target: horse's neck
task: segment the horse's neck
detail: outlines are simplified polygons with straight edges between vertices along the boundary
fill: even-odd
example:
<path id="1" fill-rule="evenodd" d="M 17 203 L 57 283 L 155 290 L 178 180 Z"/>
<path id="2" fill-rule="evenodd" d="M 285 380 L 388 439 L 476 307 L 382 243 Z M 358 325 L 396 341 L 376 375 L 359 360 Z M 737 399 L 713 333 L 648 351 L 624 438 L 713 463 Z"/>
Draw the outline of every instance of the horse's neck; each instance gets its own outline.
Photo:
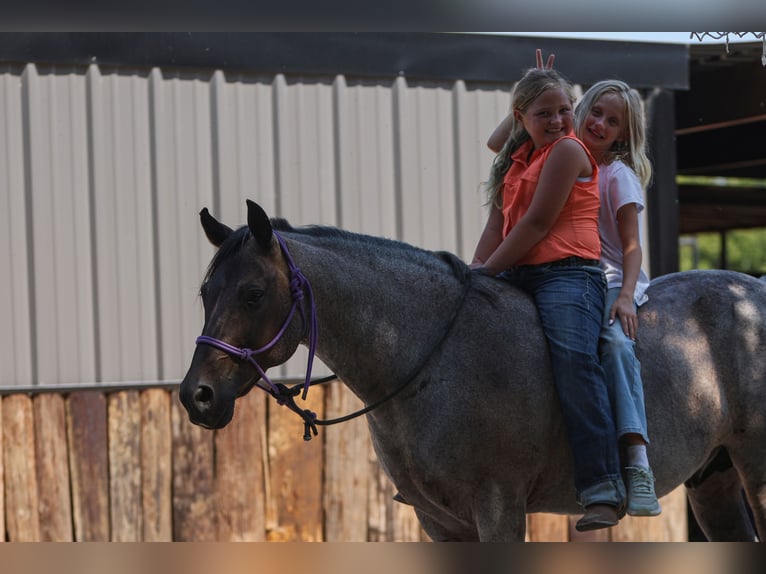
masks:
<path id="1" fill-rule="evenodd" d="M 442 336 L 461 296 L 463 285 L 448 263 L 436 257 L 425 257 L 404 251 L 400 254 L 390 249 L 377 251 L 374 246 L 355 245 L 330 249 L 316 246 L 301 248 L 300 265 L 312 285 L 316 302 L 319 330 L 317 355 L 364 400 L 367 388 L 378 398 L 382 389 L 398 386 L 428 359 L 427 355 Z"/>

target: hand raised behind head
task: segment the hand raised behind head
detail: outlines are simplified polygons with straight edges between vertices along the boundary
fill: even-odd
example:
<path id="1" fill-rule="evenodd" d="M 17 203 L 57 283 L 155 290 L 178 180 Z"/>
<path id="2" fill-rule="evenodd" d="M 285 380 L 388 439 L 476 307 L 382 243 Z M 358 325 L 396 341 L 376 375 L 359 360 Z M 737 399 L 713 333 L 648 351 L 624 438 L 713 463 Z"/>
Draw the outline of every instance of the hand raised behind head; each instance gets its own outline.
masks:
<path id="1" fill-rule="evenodd" d="M 545 69 L 549 70 L 553 68 L 555 58 L 555 54 L 551 53 L 548 57 L 545 67 L 543 67 L 542 49 L 536 49 L 536 67 L 539 69 Z"/>

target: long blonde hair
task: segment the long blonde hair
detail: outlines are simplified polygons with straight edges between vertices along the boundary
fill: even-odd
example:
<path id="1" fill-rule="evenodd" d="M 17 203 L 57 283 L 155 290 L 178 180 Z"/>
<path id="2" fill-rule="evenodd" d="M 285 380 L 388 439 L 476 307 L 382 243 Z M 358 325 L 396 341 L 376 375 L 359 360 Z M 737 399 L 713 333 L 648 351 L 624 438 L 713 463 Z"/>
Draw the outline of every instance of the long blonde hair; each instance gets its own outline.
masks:
<path id="1" fill-rule="evenodd" d="M 511 115 L 516 111 L 524 113 L 535 100 L 544 92 L 550 89 L 563 89 L 572 104 L 576 101 L 571 83 L 558 72 L 552 69 L 543 69 L 533 68 L 528 70 L 513 88 L 511 99 Z M 510 134 L 501 150 L 494 159 L 488 180 L 485 185 L 488 203 L 501 207 L 503 180 L 513 161 L 511 155 L 530 138 L 522 123 L 512 115 Z"/>
<path id="2" fill-rule="evenodd" d="M 646 153 L 646 133 L 644 112 L 642 99 L 636 90 L 629 87 L 626 83 L 619 80 L 603 80 L 593 85 L 583 96 L 575 108 L 574 115 L 574 124 L 575 134 L 582 140 L 582 131 L 585 120 L 600 97 L 605 94 L 614 94 L 622 99 L 624 106 L 623 110 L 626 121 L 626 141 L 616 141 L 612 146 L 605 159 L 607 164 L 619 159 L 636 173 L 643 188 L 646 189 L 652 179 L 652 165 Z"/>

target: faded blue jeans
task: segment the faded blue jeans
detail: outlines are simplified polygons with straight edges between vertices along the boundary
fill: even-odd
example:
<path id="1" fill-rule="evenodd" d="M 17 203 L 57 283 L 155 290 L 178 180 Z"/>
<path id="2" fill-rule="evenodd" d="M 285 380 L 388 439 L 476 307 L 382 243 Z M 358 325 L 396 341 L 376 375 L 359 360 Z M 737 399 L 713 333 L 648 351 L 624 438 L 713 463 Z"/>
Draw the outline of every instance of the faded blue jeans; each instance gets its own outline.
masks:
<path id="1" fill-rule="evenodd" d="M 602 270 L 596 265 L 582 265 L 562 266 L 541 264 L 515 267 L 497 276 L 510 282 L 533 296 L 549 346 L 555 385 L 557 389 L 573 457 L 577 501 L 584 507 L 597 503 L 610 504 L 622 510 L 625 504 L 625 487 L 621 476 L 617 438 L 604 372 L 599 361 L 598 347 L 604 308 L 606 281 Z"/>
<path id="2" fill-rule="evenodd" d="M 607 386 L 615 420 L 618 439 L 629 432 L 639 434 L 648 443 L 643 385 L 640 372 L 641 366 L 635 352 L 635 342 L 625 335 L 618 317 L 612 326 L 608 325 L 610 309 L 620 293 L 620 287 L 608 289 L 600 338 L 600 359 L 606 376 Z"/>

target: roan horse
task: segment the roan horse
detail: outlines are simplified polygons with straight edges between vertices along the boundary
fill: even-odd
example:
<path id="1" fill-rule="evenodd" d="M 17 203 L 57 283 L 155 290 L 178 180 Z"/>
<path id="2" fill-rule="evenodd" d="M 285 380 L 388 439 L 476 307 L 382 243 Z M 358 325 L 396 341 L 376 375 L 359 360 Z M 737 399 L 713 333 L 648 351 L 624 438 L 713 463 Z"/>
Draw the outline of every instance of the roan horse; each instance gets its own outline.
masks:
<path id="1" fill-rule="evenodd" d="M 307 345 L 368 406 L 367 419 L 379 462 L 406 501 L 412 505 L 425 531 L 433 540 L 524 540 L 526 512 L 577 514 L 570 453 L 551 376 L 546 345 L 532 300 L 503 281 L 470 271 L 455 255 L 427 251 L 398 242 L 324 227 L 291 228 L 284 220 L 270 220 L 258 204 L 248 201 L 248 225 L 233 231 L 203 210 L 200 217 L 207 236 L 218 249 L 201 288 L 206 321 L 179 395 L 193 423 L 217 429 L 231 422 L 235 401 L 257 385 L 295 408 L 291 396 L 269 380 L 264 371 L 287 360 L 301 343 Z M 659 497 L 685 482 L 692 509 L 705 535 L 712 540 L 754 540 L 756 536 L 742 496 L 743 487 L 762 540 L 766 527 L 766 283 L 745 275 L 727 271 L 692 271 L 663 276 L 651 284 L 648 303 L 641 307 L 637 354 L 641 358 L 650 439 L 649 451 Z M 311 412 L 301 414 L 311 429 Z"/>

